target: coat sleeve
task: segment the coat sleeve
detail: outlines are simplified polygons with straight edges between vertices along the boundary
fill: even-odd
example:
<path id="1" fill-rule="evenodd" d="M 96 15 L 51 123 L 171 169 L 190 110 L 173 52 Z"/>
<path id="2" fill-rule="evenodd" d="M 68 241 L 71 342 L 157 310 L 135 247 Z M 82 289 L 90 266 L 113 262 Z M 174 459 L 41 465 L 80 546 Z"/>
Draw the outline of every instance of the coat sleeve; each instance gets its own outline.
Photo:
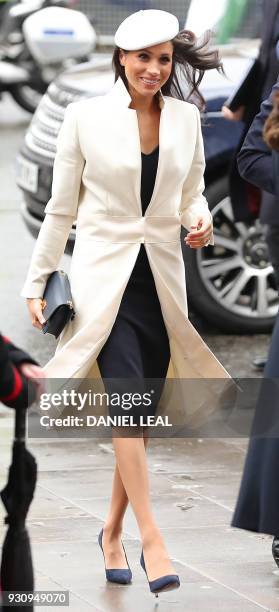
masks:
<path id="1" fill-rule="evenodd" d="M 13 408 L 27 408 L 32 402 L 34 398 L 35 386 L 31 381 L 28 382 L 26 378 L 21 374 L 19 367 L 22 363 L 29 363 L 37 365 L 39 364 L 24 351 L 17 347 L 6 337 L 0 334 L 0 401 L 6 405 Z"/>
<path id="2" fill-rule="evenodd" d="M 271 150 L 266 144 L 263 139 L 263 132 L 264 124 L 266 120 L 273 108 L 272 99 L 274 93 L 279 90 L 279 80 L 272 90 L 270 97 L 262 103 L 260 111 L 255 118 L 247 134 L 241 149 L 237 157 L 238 168 L 240 174 L 244 179 L 262 189 L 273 194 L 277 193 L 276 192 L 274 164 L 275 153 L 273 154 Z"/>
<path id="3" fill-rule="evenodd" d="M 21 293 L 23 297 L 35 298 L 42 297 L 49 274 L 56 270 L 64 250 L 73 223 L 76 218 L 82 174 L 85 161 L 79 146 L 76 111 L 76 103 L 70 103 L 66 109 L 64 119 L 57 138 L 57 149 L 53 168 L 52 195 L 45 208 L 45 217 L 38 236 L 32 256 L 26 280 Z"/>
<path id="4" fill-rule="evenodd" d="M 194 220 L 197 216 L 201 216 L 205 220 L 212 221 L 212 216 L 209 210 L 207 201 L 203 194 L 205 188 L 204 179 L 205 161 L 203 141 L 201 127 L 200 114 L 198 109 L 196 106 L 192 105 L 195 112 L 195 118 L 197 126 L 196 133 L 196 139 L 194 155 L 190 169 L 182 189 L 182 195 L 180 208 L 181 216 L 181 224 L 189 231 Z M 209 244 L 214 246 L 213 232 Z"/>

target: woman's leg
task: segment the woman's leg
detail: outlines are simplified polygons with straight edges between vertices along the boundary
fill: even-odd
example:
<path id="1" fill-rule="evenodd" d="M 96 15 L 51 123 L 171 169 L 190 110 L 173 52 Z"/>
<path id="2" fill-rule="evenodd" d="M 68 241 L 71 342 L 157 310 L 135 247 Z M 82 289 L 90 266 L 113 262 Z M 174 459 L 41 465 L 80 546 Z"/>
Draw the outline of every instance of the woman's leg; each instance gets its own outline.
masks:
<path id="1" fill-rule="evenodd" d="M 108 567 L 126 567 L 125 559 L 119 536 L 124 515 L 129 499 L 137 520 L 142 538 L 144 555 L 148 579 L 152 580 L 166 574 L 174 573 L 174 569 L 170 562 L 163 540 L 152 513 L 151 507 L 145 447 L 147 442 L 142 437 L 120 438 L 118 433 L 113 439 L 117 468 L 115 472 L 111 504 L 106 525 L 110 526 L 110 539 L 114 541 L 122 557 L 109 557 L 108 544 L 105 553 Z M 149 308 L 140 307 L 140 299 L 137 299 L 131 312 L 129 304 L 125 312 L 125 306 L 105 346 L 99 355 L 98 360 L 102 378 L 152 378 L 165 379 L 170 359 L 168 338 L 164 325 L 158 299 L 155 308 L 152 302 Z M 118 537 L 113 537 L 113 533 L 118 533 Z M 145 313 L 149 318 L 144 321 Z M 148 293 L 152 297 L 152 290 Z"/>
<path id="2" fill-rule="evenodd" d="M 170 561 L 164 541 L 156 522 L 152 511 L 149 486 L 147 462 L 143 438 L 122 438 L 115 436 L 113 440 L 115 453 L 120 475 L 129 500 L 134 511 L 141 535 L 145 563 L 148 579 L 153 580 L 163 575 L 176 573 Z M 138 332 L 137 336 L 138 340 L 142 366 L 142 377 L 149 380 L 156 391 L 154 396 L 155 402 L 155 410 L 162 391 L 170 360 L 170 353 L 169 340 L 162 316 L 160 305 L 154 288 L 150 290 L 151 302 L 150 307 L 143 309 L 134 322 L 134 326 L 137 327 Z"/>
<path id="3" fill-rule="evenodd" d="M 163 575 L 176 573 L 171 563 L 161 534 L 156 524 L 151 506 L 147 465 L 144 443 L 143 438 L 120 438 L 116 436 L 113 440 L 115 453 L 120 475 L 128 497 L 133 509 L 140 531 L 142 540 L 144 557 L 148 579 L 153 580 Z"/>
<path id="4" fill-rule="evenodd" d="M 142 369 L 141 356 L 135 331 L 131 325 L 119 314 L 108 340 L 98 355 L 97 361 L 104 384 L 108 392 L 111 392 L 112 379 L 120 379 L 120 387 L 119 391 L 121 391 L 121 385 L 126 378 L 142 376 Z M 127 564 L 121 541 L 121 536 L 123 520 L 129 501 L 124 487 L 122 481 L 118 467 L 116 462 L 113 481 L 110 505 L 107 517 L 105 521 L 102 541 L 106 562 L 106 567 L 110 569 L 126 568 Z M 117 380 L 114 383 L 115 390 L 117 390 Z M 148 439 L 146 435 L 145 440 L 145 445 L 147 445 Z M 108 383 L 105 379 L 110 379 Z"/>
<path id="5" fill-rule="evenodd" d="M 117 463 L 116 463 L 115 467 L 110 505 L 109 511 L 103 528 L 103 537 L 102 541 L 105 554 L 107 568 L 113 569 L 128 567 L 125 557 L 121 540 L 123 520 L 129 501 L 127 494 L 122 481 Z M 144 437 L 144 443 L 146 448 L 148 441 L 148 437 Z"/>

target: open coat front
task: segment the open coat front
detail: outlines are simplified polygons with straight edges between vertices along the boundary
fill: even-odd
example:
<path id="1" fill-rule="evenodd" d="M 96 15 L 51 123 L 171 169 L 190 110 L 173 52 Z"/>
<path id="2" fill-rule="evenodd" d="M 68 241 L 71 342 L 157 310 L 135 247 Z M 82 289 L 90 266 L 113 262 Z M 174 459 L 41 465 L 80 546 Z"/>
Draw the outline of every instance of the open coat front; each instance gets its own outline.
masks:
<path id="1" fill-rule="evenodd" d="M 137 114 L 136 110 L 129 108 L 131 98 L 121 78 L 119 78 L 107 95 L 79 101 L 68 106 L 58 138 L 53 177 L 52 196 L 45 209 L 46 215 L 33 254 L 26 282 L 21 294 L 26 297 L 42 297 L 48 275 L 57 268 L 73 223 L 76 219 L 76 239 L 71 266 L 71 287 L 76 316 L 61 333 L 55 354 L 44 368 L 49 377 L 64 379 L 100 376 L 96 359 L 114 324 L 123 294 L 137 257 L 142 242 L 145 246 L 155 282 L 170 343 L 171 358 L 168 377 L 183 378 L 229 378 L 228 374 L 192 326 L 187 317 L 187 303 L 184 265 L 180 240 L 181 224 L 188 229 L 198 213 L 211 218 L 204 192 L 204 155 L 199 113 L 195 105 L 160 94 L 161 113 L 159 137 L 159 161 L 154 191 L 146 213 L 142 215 L 140 193 L 141 169 L 141 152 Z"/>

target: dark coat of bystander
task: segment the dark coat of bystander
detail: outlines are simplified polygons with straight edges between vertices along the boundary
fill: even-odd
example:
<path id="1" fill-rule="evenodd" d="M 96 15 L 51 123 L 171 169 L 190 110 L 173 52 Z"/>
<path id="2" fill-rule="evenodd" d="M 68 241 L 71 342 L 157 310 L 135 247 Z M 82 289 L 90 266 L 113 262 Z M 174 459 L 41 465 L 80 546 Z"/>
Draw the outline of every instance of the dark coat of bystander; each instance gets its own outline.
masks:
<path id="1" fill-rule="evenodd" d="M 232 526 L 252 531 L 274 535 L 273 548 L 273 554 L 275 561 L 279 565 L 279 483 L 278 475 L 279 469 L 279 422 L 278 415 L 279 393 L 279 316 L 274 327 L 266 366 L 264 372 L 264 378 L 256 407 L 254 419 L 237 502 L 232 522 Z M 240 174 L 252 183 L 278 197 L 279 193 L 279 163 L 278 142 L 275 150 L 269 147 L 274 141 L 274 134 L 279 133 L 279 111 L 273 108 L 274 97 L 279 96 L 279 78 L 269 98 L 262 103 L 260 112 L 254 120 L 246 137 L 243 147 L 238 156 L 238 163 Z M 274 132 L 271 139 L 271 128 Z M 272 112 L 272 123 L 270 120 Z"/>

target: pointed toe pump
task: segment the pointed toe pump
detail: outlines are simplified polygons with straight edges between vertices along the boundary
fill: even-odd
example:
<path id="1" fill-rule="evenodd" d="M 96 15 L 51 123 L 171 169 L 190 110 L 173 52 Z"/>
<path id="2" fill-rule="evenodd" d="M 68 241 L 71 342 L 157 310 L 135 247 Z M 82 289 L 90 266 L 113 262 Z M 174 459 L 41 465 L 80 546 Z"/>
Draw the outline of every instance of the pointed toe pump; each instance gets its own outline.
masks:
<path id="1" fill-rule="evenodd" d="M 127 584 L 131 582 L 132 578 L 132 574 L 127 558 L 126 554 L 125 549 L 122 542 L 123 549 L 128 566 L 128 568 L 118 569 L 107 569 L 105 566 L 106 580 L 112 582 L 122 584 Z M 98 536 L 98 542 L 103 553 L 104 561 L 105 565 L 105 558 L 102 544 L 103 530 L 102 528 Z"/>
<path id="2" fill-rule="evenodd" d="M 150 590 L 157 597 L 160 592 L 172 590 L 178 588 L 180 585 L 180 581 L 178 575 L 171 574 L 169 575 L 165 575 L 151 581 L 148 580 L 149 584 Z M 143 553 L 142 549 L 140 560 L 140 563 L 147 576 Z"/>

